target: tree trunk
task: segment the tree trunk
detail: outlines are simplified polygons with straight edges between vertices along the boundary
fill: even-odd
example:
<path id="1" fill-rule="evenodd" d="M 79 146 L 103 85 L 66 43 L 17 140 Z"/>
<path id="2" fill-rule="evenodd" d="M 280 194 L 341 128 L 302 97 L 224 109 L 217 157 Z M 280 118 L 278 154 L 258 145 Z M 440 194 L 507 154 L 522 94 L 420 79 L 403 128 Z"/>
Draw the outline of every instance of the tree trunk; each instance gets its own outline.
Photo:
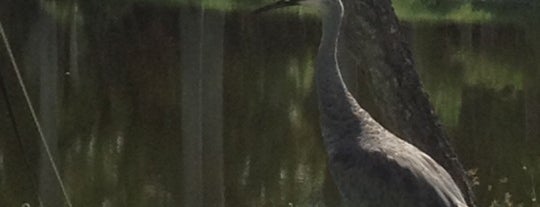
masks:
<path id="1" fill-rule="evenodd" d="M 78 24 L 78 19 L 80 14 L 78 8 L 77 4 L 74 4 L 70 12 L 70 17 L 69 46 L 69 72 L 71 84 L 74 89 L 79 93 L 80 87 L 80 79 L 81 81 L 79 62 L 79 32 L 80 28 Z"/>
<path id="2" fill-rule="evenodd" d="M 183 177 L 185 189 L 183 194 L 186 206 L 224 206 L 225 199 L 224 195 L 223 158 L 223 72 L 224 26 L 225 22 L 224 13 L 219 11 L 207 11 L 199 4 L 194 7 L 187 7 L 181 11 L 180 15 L 182 54 L 182 127 L 183 165 L 185 173 Z"/>
<path id="3" fill-rule="evenodd" d="M 428 154 L 446 169 L 452 176 L 462 191 L 469 205 L 474 206 L 474 196 L 467 176 L 454 151 L 450 145 L 447 135 L 443 129 L 431 105 L 414 68 L 414 63 L 409 47 L 405 42 L 405 37 L 389 0 L 343 0 L 345 8 L 345 17 L 340 40 L 341 49 L 339 56 L 344 65 L 355 67 L 364 80 L 359 82 L 371 92 L 370 97 L 358 98 L 359 102 L 384 126 L 390 131 L 409 142 Z"/>
<path id="4" fill-rule="evenodd" d="M 44 206 L 63 206 L 66 202 L 62 194 L 61 187 L 62 183 L 57 178 L 49 156 L 51 156 L 57 166 L 59 158 L 57 146 L 58 140 L 58 125 L 57 121 L 59 116 L 59 70 L 58 27 L 52 18 L 43 12 L 39 16 L 39 20 L 33 25 L 30 39 L 34 43 L 33 50 L 27 51 L 28 59 L 35 65 L 28 65 L 28 70 L 36 71 L 30 75 L 39 75 L 38 81 L 39 85 L 39 95 L 33 97 L 34 108 L 37 109 L 37 114 L 46 143 L 39 142 L 40 148 L 39 181 L 39 192 Z M 48 153 L 45 147 L 50 148 Z"/>
<path id="5" fill-rule="evenodd" d="M 201 90 L 202 86 L 202 41 L 204 18 L 204 8 L 199 4 L 192 7 L 186 7 L 181 10 L 179 19 L 180 23 L 181 55 L 181 73 L 182 91 L 181 95 L 182 113 L 182 145 L 183 189 L 182 193 L 184 206 L 203 207 L 203 159 L 202 154 L 203 150 L 202 107 L 202 94 Z"/>
<path id="6" fill-rule="evenodd" d="M 204 192 L 204 205 L 209 206 L 220 207 L 224 206 L 225 199 L 224 194 L 223 150 L 223 70 L 224 36 L 225 16 L 223 11 L 206 12 L 205 18 L 203 39 L 202 37 L 204 60 L 202 70 L 202 96 L 203 112 L 202 116 L 203 126 L 203 150 Z"/>

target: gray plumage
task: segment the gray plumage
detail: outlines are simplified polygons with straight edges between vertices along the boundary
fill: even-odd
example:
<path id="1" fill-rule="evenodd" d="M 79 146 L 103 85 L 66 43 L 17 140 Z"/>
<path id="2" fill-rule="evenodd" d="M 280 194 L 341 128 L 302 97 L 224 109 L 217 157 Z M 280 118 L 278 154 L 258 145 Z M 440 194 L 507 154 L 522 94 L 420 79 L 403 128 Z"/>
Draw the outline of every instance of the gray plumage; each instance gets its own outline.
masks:
<path id="1" fill-rule="evenodd" d="M 276 3 L 262 8 L 255 12 L 261 12 L 282 7 L 296 5 L 311 5 L 320 10 L 323 23 L 323 33 L 318 53 L 315 76 L 321 116 L 320 121 L 325 146 L 329 157 L 328 166 L 332 176 L 347 206 L 400 207 L 467 207 L 466 203 L 459 189 L 447 171 L 443 168 L 430 157 L 412 145 L 400 139 L 380 125 L 356 101 L 349 92 L 341 76 L 337 60 L 337 45 L 343 12 L 343 3 L 339 0 L 282 0 Z"/>

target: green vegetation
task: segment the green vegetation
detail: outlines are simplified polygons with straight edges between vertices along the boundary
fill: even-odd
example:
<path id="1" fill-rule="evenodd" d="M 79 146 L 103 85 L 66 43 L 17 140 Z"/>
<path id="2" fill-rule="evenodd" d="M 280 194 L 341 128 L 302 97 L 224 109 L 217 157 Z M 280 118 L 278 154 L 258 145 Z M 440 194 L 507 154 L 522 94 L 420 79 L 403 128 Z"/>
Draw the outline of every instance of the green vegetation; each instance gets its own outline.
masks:
<path id="1" fill-rule="evenodd" d="M 517 68 L 524 66 L 509 63 L 507 60 L 503 61 L 492 56 L 488 56 L 470 53 L 463 53 L 456 55 L 457 60 L 462 62 L 464 70 L 464 75 L 463 75 L 465 83 L 469 85 L 481 85 L 487 88 L 491 88 L 497 90 L 501 90 L 507 87 L 511 87 L 519 90 L 523 90 L 523 83 L 524 75 L 522 71 L 525 68 Z"/>
<path id="2" fill-rule="evenodd" d="M 539 19 L 539 7 L 538 3 L 531 1 L 527 2 L 523 1 L 473 1 L 469 0 L 461 1 L 439 0 L 393 0 L 393 4 L 397 14 L 402 20 L 413 22 L 448 22 L 471 23 L 507 23 L 511 22 L 518 23 L 536 21 Z"/>
<path id="3" fill-rule="evenodd" d="M 469 23 L 476 22 L 484 22 L 493 20 L 494 16 L 491 12 L 475 8 L 471 2 L 462 3 L 460 2 L 454 2 L 442 4 L 436 3 L 432 1 L 426 4 L 426 0 L 394 0 L 393 5 L 397 14 L 401 19 L 412 22 L 423 21 L 448 21 Z"/>

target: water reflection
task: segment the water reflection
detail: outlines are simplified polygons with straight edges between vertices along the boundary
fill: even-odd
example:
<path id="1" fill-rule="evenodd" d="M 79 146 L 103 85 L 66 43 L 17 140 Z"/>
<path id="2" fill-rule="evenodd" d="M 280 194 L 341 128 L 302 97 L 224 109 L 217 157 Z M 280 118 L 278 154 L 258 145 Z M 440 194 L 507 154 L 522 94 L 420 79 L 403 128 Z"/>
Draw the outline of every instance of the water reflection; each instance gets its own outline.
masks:
<path id="1" fill-rule="evenodd" d="M 452 135 L 454 144 L 465 166 L 471 169 L 477 183 L 476 190 L 482 206 L 499 204 L 505 206 L 510 202 L 516 205 L 537 206 L 535 199 L 539 183 L 534 179 L 538 172 L 539 156 L 537 147 L 540 138 L 538 134 L 538 118 L 539 84 L 538 40 L 530 38 L 539 28 L 524 28 L 511 25 L 416 25 L 414 48 L 419 67 L 426 88 L 431 95 L 431 99 Z"/>
<path id="2" fill-rule="evenodd" d="M 318 127 L 318 115 L 312 79 L 313 58 L 319 38 L 319 23 L 313 18 L 281 13 L 254 17 L 240 10 L 223 11 L 207 5 L 164 6 L 150 3 L 99 5 L 84 1 L 77 5 L 69 1 L 65 4 L 41 6 L 37 3 L 14 3 L 6 6 L 19 13 L 1 13 L 26 80 L 55 154 L 74 206 L 339 206 L 339 197 L 327 174 L 324 154 Z M 510 25 L 463 25 L 414 23 L 411 42 L 426 89 L 453 138 L 453 142 L 465 166 L 473 172 L 478 182 L 476 188 L 481 206 L 508 201 L 526 206 L 538 206 L 532 200 L 539 189 L 540 156 L 537 147 L 540 143 L 540 88 L 538 27 L 526 27 Z M 38 193 L 49 206 L 60 206 L 63 199 L 48 173 L 36 134 L 11 73 L 3 69 L 15 108 L 19 126 L 23 134 L 24 152 L 19 146 L 8 117 L 3 114 L 0 119 L 1 148 L 0 153 L 0 206 L 19 206 L 26 201 L 36 207 Z M 5 51 L 0 50 L 0 65 L 11 70 Z M 6 101 L 0 101 L 2 114 L 6 112 Z M 23 154 L 30 160 L 30 167 L 25 166 Z"/>

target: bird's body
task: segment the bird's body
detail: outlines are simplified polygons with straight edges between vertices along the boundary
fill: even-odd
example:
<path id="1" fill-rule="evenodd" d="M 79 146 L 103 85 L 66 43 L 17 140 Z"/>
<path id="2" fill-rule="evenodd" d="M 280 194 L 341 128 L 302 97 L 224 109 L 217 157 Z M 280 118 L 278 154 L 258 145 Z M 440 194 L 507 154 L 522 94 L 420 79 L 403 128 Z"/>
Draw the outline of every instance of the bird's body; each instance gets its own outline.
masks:
<path id="1" fill-rule="evenodd" d="M 459 190 L 448 173 L 430 157 L 410 144 L 398 138 L 373 120 L 367 112 L 360 109 L 357 113 L 363 117 L 360 124 L 363 131 L 359 133 L 353 131 L 349 135 L 344 134 L 339 138 L 348 137 L 342 141 L 326 142 L 329 160 L 328 165 L 333 178 L 347 206 L 363 206 L 384 207 L 388 206 L 405 207 L 462 207 L 466 205 Z M 324 140 L 332 140 L 337 139 L 331 135 L 326 135 Z"/>
<path id="2" fill-rule="evenodd" d="M 293 5 L 310 5 L 320 9 L 323 22 L 323 33 L 319 49 L 315 74 L 321 119 L 321 127 L 325 146 L 329 157 L 328 166 L 332 176 L 347 206 L 390 207 L 463 207 L 467 206 L 459 189 L 448 173 L 430 157 L 412 145 L 400 139 L 376 122 L 357 102 L 349 92 L 341 76 L 337 60 L 337 45 L 343 12 L 343 6 L 341 0 L 282 0 L 274 4 L 261 8 L 257 12 Z"/>

